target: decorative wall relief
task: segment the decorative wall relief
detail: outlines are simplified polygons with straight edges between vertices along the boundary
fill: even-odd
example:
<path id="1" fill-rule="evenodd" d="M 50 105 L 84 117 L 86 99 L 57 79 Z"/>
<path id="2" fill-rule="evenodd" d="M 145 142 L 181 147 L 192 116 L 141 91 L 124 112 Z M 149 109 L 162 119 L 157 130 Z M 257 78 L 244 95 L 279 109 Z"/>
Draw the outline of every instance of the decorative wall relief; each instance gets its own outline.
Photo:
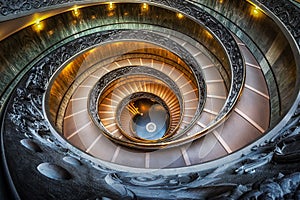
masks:
<path id="1" fill-rule="evenodd" d="M 111 41 L 135 37 L 139 39 L 151 40 L 155 37 L 142 31 L 132 31 L 116 30 L 96 33 L 77 38 L 51 52 L 36 63 L 30 72 L 26 74 L 11 96 L 10 101 L 6 104 L 7 112 L 3 114 L 2 136 L 8 137 L 10 143 L 4 146 L 10 147 L 22 161 L 27 161 L 25 166 L 15 166 L 29 173 L 20 173 L 20 181 L 29 182 L 34 185 L 29 192 L 38 195 L 31 198 L 50 198 L 54 199 L 63 198 L 95 199 L 99 197 L 133 199 L 203 199 L 207 198 L 222 199 L 265 199 L 269 198 L 276 199 L 299 199 L 300 178 L 299 165 L 300 156 L 299 145 L 300 103 L 290 118 L 287 123 L 280 127 L 280 131 L 264 141 L 259 141 L 253 144 L 251 151 L 234 160 L 230 161 L 215 163 L 214 167 L 204 170 L 200 167 L 188 168 L 175 175 L 162 172 L 150 172 L 137 173 L 121 171 L 108 167 L 103 163 L 88 159 L 75 148 L 71 149 L 62 145 L 51 132 L 49 123 L 45 118 L 43 111 L 43 95 L 47 89 L 50 78 L 60 66 L 74 55 L 94 45 Z M 242 79 L 244 73 L 242 57 L 228 30 L 205 12 L 192 5 L 187 1 L 177 0 L 151 1 L 152 2 L 171 7 L 190 15 L 204 24 L 222 41 L 231 59 L 234 74 L 233 85 L 225 112 L 233 105 L 243 83 Z M 14 1 L 10 2 L 0 1 L 0 13 L 5 16 L 55 5 L 60 5 L 73 1 Z M 292 18 L 290 13 L 300 13 L 293 8 L 286 7 L 288 1 L 281 1 L 286 4 L 270 1 L 260 1 L 271 8 L 275 5 L 273 12 L 288 24 L 299 46 L 299 17 Z M 28 192 L 26 187 L 19 187 L 19 192 L 25 196 Z M 159 39 L 157 42 L 165 46 L 170 45 L 168 41 Z M 193 65 L 193 59 L 187 55 L 186 59 L 192 61 L 188 64 Z M 47 184 L 48 193 L 42 186 Z M 289 10 L 281 12 L 281 7 Z M 41 182 L 33 183 L 33 179 Z M 27 174 L 32 176 L 26 178 Z"/>

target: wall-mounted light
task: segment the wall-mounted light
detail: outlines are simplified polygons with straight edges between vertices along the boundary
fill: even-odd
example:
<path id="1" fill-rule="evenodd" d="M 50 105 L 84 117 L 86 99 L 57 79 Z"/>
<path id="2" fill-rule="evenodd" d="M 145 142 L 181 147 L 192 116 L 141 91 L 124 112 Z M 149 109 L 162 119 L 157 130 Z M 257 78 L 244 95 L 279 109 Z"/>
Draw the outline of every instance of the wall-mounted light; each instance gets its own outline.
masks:
<path id="1" fill-rule="evenodd" d="M 253 6 L 251 9 L 251 15 L 255 17 L 258 17 L 260 14 L 260 10 L 258 6 Z"/>
<path id="2" fill-rule="evenodd" d="M 178 19 L 181 19 L 185 16 L 183 14 L 179 13 L 176 14 L 176 15 Z"/>
<path id="3" fill-rule="evenodd" d="M 208 31 L 206 30 L 204 31 L 206 36 L 207 36 L 208 39 L 212 39 L 213 37 L 213 35 Z"/>
<path id="4" fill-rule="evenodd" d="M 89 50 L 88 53 L 94 53 L 96 51 L 95 48 L 93 48 Z"/>
<path id="5" fill-rule="evenodd" d="M 246 0 L 250 5 L 251 3 L 250 14 L 251 16 L 256 17 L 261 17 L 263 12 L 260 7 L 255 4 L 251 1 L 250 0 Z"/>
<path id="6" fill-rule="evenodd" d="M 110 10 L 110 11 L 115 9 L 115 4 L 113 2 L 109 2 L 108 6 L 108 10 Z"/>
<path id="7" fill-rule="evenodd" d="M 34 31 L 39 32 L 44 29 L 44 22 L 40 21 L 40 19 L 37 19 L 35 22 L 35 24 L 33 26 Z"/>
<path id="8" fill-rule="evenodd" d="M 75 6 L 72 11 L 72 13 L 74 17 L 78 17 L 80 15 L 80 11 L 78 7 L 76 6 Z"/>
<path id="9" fill-rule="evenodd" d="M 143 3 L 141 6 L 142 11 L 148 11 L 149 9 L 149 5 L 147 3 Z"/>
<path id="10" fill-rule="evenodd" d="M 257 5 L 253 10 L 253 14 L 257 15 L 259 12 Z"/>
<path id="11" fill-rule="evenodd" d="M 115 12 L 116 5 L 112 2 L 109 2 L 107 6 L 107 10 L 109 11 L 107 14 L 109 17 L 114 16 Z"/>

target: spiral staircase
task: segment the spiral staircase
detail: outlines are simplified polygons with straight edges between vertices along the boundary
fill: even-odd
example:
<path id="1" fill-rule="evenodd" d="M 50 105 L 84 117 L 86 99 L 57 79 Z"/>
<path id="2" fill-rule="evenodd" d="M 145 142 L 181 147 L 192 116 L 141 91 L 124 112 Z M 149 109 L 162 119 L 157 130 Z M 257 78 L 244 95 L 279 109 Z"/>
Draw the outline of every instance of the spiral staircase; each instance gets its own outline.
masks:
<path id="1" fill-rule="evenodd" d="M 299 144 L 299 102 L 300 32 L 299 1 L 278 1 L 258 0 L 248 1 L 198 0 L 100 1 L 79 1 L 0 2 L 0 68 L 2 80 L 0 84 L 1 138 L 1 199 L 230 199 L 300 199 Z"/>

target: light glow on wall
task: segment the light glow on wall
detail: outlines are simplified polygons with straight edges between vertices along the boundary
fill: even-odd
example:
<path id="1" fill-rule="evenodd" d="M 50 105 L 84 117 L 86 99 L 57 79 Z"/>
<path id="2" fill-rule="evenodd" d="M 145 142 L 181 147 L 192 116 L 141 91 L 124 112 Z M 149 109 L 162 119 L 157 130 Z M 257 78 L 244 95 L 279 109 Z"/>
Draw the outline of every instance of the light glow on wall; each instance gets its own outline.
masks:
<path id="1" fill-rule="evenodd" d="M 43 21 L 40 21 L 40 19 L 37 19 L 35 22 L 34 26 L 33 24 L 33 30 L 37 32 L 39 32 L 44 29 L 44 25 L 45 26 Z"/>
<path id="2" fill-rule="evenodd" d="M 108 6 L 108 10 L 110 10 L 111 11 L 115 9 L 115 4 L 113 2 L 109 2 Z"/>
<path id="3" fill-rule="evenodd" d="M 148 4 L 144 3 L 141 5 L 142 12 L 143 11 L 148 11 L 149 9 L 149 8 Z"/>
<path id="4" fill-rule="evenodd" d="M 185 16 L 183 14 L 179 13 L 176 14 L 176 15 L 178 19 L 181 19 Z"/>
<path id="5" fill-rule="evenodd" d="M 72 11 L 72 13 L 74 17 L 78 17 L 80 15 L 80 11 L 78 7 L 76 6 L 75 6 Z"/>

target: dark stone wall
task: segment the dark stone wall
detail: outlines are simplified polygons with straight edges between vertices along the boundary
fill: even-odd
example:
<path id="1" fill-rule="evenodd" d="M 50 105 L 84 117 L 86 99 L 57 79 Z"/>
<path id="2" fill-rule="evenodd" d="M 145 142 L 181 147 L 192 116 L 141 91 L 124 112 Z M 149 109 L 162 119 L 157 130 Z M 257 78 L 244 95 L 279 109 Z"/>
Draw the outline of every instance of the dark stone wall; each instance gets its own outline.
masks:
<path id="1" fill-rule="evenodd" d="M 296 87 L 297 74 L 296 63 L 294 55 L 287 38 L 274 20 L 266 15 L 264 12 L 259 11 L 258 15 L 253 14 L 254 6 L 245 1 L 212 1 L 208 0 L 202 1 L 194 1 L 197 6 L 204 7 L 211 10 L 220 22 L 222 17 L 226 18 L 229 21 L 223 20 L 225 26 L 229 27 L 233 31 L 244 41 L 260 63 L 265 75 L 269 88 L 269 92 L 271 97 L 272 121 L 274 125 L 288 110 L 297 92 Z M 0 108 L 4 100 L 19 79 L 32 64 L 31 61 L 38 56 L 45 53 L 44 50 L 54 45 L 58 45 L 63 38 L 72 37 L 73 34 L 96 26 L 102 26 L 105 24 L 112 24 L 120 22 L 131 23 L 135 21 L 141 22 L 147 24 L 151 21 L 151 23 L 157 25 L 184 31 L 184 32 L 193 34 L 204 43 L 216 54 L 222 52 L 222 48 L 214 41 L 209 41 L 208 37 L 205 37 L 205 30 L 200 27 L 195 25 L 192 21 L 185 19 L 175 23 L 171 20 L 174 13 L 165 13 L 165 17 L 161 17 L 154 19 L 155 13 L 163 13 L 158 10 L 151 9 L 151 15 L 143 15 L 137 14 L 135 19 L 123 16 L 121 9 L 117 10 L 111 18 L 107 19 L 105 15 L 110 14 L 104 9 L 96 9 L 92 8 L 88 13 L 84 13 L 80 18 L 85 20 L 81 22 L 70 14 L 59 17 L 53 17 L 47 20 L 47 25 L 44 30 L 36 33 L 31 30 L 35 27 L 30 27 L 19 32 L 1 42 L 0 51 L 0 72 L 4 75 L 3 79 L 0 83 L 0 94 L 5 96 L 0 101 Z M 2 14 L 2 20 L 13 17 L 12 12 L 19 13 L 14 16 L 25 15 L 31 13 L 36 9 L 44 9 L 57 6 L 46 1 L 38 5 L 32 5 L 24 10 L 14 11 L 10 9 L 15 8 L 19 8 L 7 2 L 1 4 Z M 129 5 L 125 10 L 132 12 L 139 12 L 141 8 L 135 8 Z M 223 53 L 216 55 L 221 58 L 221 62 L 227 62 Z M 65 2 L 64 6 L 69 6 L 74 4 L 74 2 Z M 90 19 L 92 15 L 97 16 L 97 20 Z M 281 15 L 287 15 L 289 21 L 292 17 L 285 13 Z M 70 29 L 68 25 L 69 21 L 73 23 Z M 58 26 L 62 31 L 57 31 Z M 118 29 L 118 24 L 114 28 Z M 79 4 L 83 2 L 77 1 Z M 3 91 L 7 91 L 4 95 Z"/>
<path id="2" fill-rule="evenodd" d="M 56 48 L 64 43 L 71 41 L 75 34 L 84 35 L 98 31 L 110 29 L 115 30 L 127 28 L 128 29 L 148 29 L 163 28 L 163 27 L 184 33 L 197 40 L 201 43 L 215 55 L 223 65 L 226 71 L 230 72 L 229 62 L 226 54 L 223 48 L 215 38 L 201 25 L 187 17 L 180 20 L 176 19 L 176 12 L 156 7 L 149 6 L 149 12 L 141 12 L 141 4 L 126 4 L 118 5 L 114 11 L 107 10 L 107 4 L 79 9 L 81 13 L 77 18 L 73 16 L 71 11 L 52 17 L 40 22 L 44 29 L 35 32 L 36 26 L 35 24 L 22 30 L 3 40 L 0 44 L 0 71 L 3 75 L 3 79 L 0 83 L 0 96 L 6 98 L 12 90 L 18 81 L 34 63 L 38 58 L 44 56 L 54 48 Z M 128 16 L 124 13 L 130 13 Z M 3 102 L 0 102 L 1 107 Z M 154 25 L 152 28 L 150 25 Z"/>
<path id="3" fill-rule="evenodd" d="M 224 21 L 225 26 L 229 27 L 231 31 L 235 32 L 247 45 L 261 65 L 268 83 L 271 100 L 272 113 L 277 113 L 277 116 L 272 117 L 274 125 L 289 109 L 297 95 L 297 77 L 299 73 L 297 69 L 295 55 L 293 50 L 290 45 L 289 40 L 282 30 L 277 23 L 260 9 L 257 10 L 258 14 L 254 14 L 255 7 L 248 2 L 235 0 L 231 1 L 211 1 L 207 0 L 201 1 L 195 1 L 199 6 L 203 7 L 212 14 L 217 16 L 220 21 Z"/>

